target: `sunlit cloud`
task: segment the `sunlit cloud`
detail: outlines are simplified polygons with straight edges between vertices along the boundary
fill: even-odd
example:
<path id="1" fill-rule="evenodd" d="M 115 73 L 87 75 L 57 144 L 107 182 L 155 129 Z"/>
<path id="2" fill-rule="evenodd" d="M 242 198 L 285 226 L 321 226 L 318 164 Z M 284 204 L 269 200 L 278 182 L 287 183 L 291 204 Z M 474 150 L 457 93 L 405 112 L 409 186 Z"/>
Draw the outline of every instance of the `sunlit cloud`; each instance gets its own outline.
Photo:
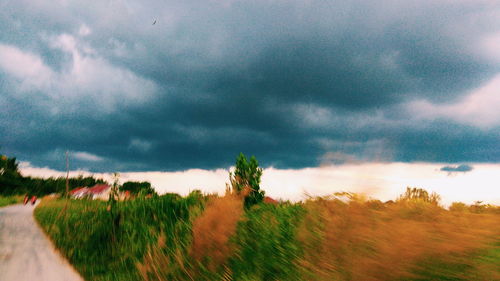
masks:
<path id="1" fill-rule="evenodd" d="M 105 159 L 103 158 L 98 156 L 87 152 L 73 152 L 72 155 L 73 156 L 77 159 L 81 160 L 94 162 L 98 161 L 102 161 Z"/>
<path id="2" fill-rule="evenodd" d="M 107 112 L 112 112 L 129 103 L 136 104 L 147 101 L 156 92 L 156 85 L 152 82 L 137 76 L 128 70 L 114 66 L 104 59 L 95 55 L 95 51 L 79 42 L 74 36 L 67 34 L 63 34 L 47 38 L 52 48 L 58 49 L 70 55 L 70 59 L 62 71 L 55 71 L 43 62 L 42 58 L 34 54 L 22 50 L 14 46 L 0 44 L 0 69 L 14 79 L 8 80 L 21 93 L 26 96 L 38 93 L 31 98 L 42 101 L 36 106 L 50 108 L 52 113 L 71 113 L 88 111 L 92 108 L 82 108 L 80 104 L 86 104 L 91 100 L 96 110 Z"/>
<path id="3" fill-rule="evenodd" d="M 455 201 L 470 203 L 478 200 L 493 204 L 500 204 L 500 190 L 497 186 L 497 181 L 500 170 L 500 164 L 478 164 L 472 169 L 466 173 L 460 173 L 452 177 L 442 172 L 443 164 L 417 163 L 365 163 L 363 164 L 350 164 L 300 169 L 282 169 L 270 168 L 264 169 L 261 186 L 267 195 L 277 199 L 297 201 L 306 199 L 311 196 L 325 196 L 344 191 L 363 194 L 369 198 L 384 200 L 394 200 L 405 191 L 406 187 L 419 187 L 440 194 L 446 206 Z M 171 192 L 185 195 L 194 190 L 200 190 L 205 193 L 213 193 L 224 194 L 229 178 L 229 170 L 223 169 L 212 170 L 190 169 L 185 171 L 171 172 L 132 172 L 120 173 L 120 182 L 133 181 L 149 181 L 160 194 Z M 22 174 L 42 177 L 55 176 L 65 176 L 65 173 L 46 168 L 33 167 L 30 163 L 22 162 L 21 167 Z M 71 171 L 70 176 L 85 175 L 91 175 L 113 182 L 113 177 L 111 173 L 90 173 L 86 171 Z"/>
<path id="4" fill-rule="evenodd" d="M 40 57 L 31 53 L 23 51 L 13 46 L 0 44 L 0 69 L 6 74 L 14 78 L 18 83 L 18 89 L 22 92 L 34 88 L 42 88 L 49 87 L 54 75 L 53 71 L 43 63 Z"/>
<path id="5" fill-rule="evenodd" d="M 435 104 L 425 100 L 416 101 L 409 104 L 408 108 L 413 115 L 426 119 L 445 118 L 487 129 L 500 125 L 500 94 L 500 74 L 498 74 L 479 89 L 473 91 L 468 95 L 456 102 L 448 104 Z"/>

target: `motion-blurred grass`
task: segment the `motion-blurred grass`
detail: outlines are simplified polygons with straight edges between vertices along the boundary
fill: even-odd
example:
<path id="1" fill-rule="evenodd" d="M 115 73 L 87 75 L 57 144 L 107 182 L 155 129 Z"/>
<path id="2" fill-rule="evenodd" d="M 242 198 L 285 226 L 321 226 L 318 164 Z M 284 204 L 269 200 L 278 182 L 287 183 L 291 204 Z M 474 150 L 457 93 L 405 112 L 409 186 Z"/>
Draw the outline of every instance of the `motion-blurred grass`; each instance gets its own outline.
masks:
<path id="1" fill-rule="evenodd" d="M 305 207 L 308 211 L 299 234 L 305 255 L 299 260 L 306 280 L 498 280 L 499 268 L 488 266 L 500 263 L 499 257 L 489 253 L 494 250 L 494 244 L 500 237 L 500 218 L 497 208 L 491 207 L 483 213 L 474 213 L 469 211 L 459 212 L 448 211 L 438 205 L 422 200 L 401 200 L 388 204 L 377 201 L 366 201 L 356 198 L 346 203 L 337 199 L 318 198 L 305 203 Z M 486 254 L 491 259 L 481 261 Z"/>
<path id="2" fill-rule="evenodd" d="M 34 213 L 37 219 L 56 244 L 86 280 L 364 280 L 500 280 L 500 216 L 498 207 L 476 204 L 472 206 L 456 204 L 450 211 L 440 206 L 435 199 L 417 198 L 401 198 L 397 201 L 384 203 L 376 200 L 367 200 L 355 194 L 348 194 L 348 201 L 336 196 L 310 199 L 300 203 L 259 204 L 244 212 L 241 198 L 230 195 L 219 197 L 193 193 L 187 197 L 168 195 L 147 199 L 118 202 L 114 209 L 107 211 L 107 202 L 80 200 L 70 200 L 66 211 L 62 200 L 43 201 Z"/>
<path id="3" fill-rule="evenodd" d="M 0 207 L 1 207 L 13 204 L 21 203 L 23 200 L 23 196 L 0 196 Z"/>
<path id="4" fill-rule="evenodd" d="M 43 200 L 35 211 L 35 217 L 52 239 L 56 245 L 86 280 L 141 280 L 140 264 L 150 248 L 154 247 L 161 235 L 164 240 L 164 246 L 160 254 L 170 261 L 170 275 L 165 276 L 166 280 L 172 280 L 176 278 L 184 278 L 183 270 L 177 262 L 178 256 L 187 257 L 187 251 L 191 238 L 190 216 L 197 212 L 203 203 L 202 199 L 194 196 L 183 198 L 177 195 L 165 195 L 160 197 L 130 201 L 119 202 L 110 211 L 106 202 L 85 200 L 70 200 L 65 211 L 66 202 L 62 200 Z"/>

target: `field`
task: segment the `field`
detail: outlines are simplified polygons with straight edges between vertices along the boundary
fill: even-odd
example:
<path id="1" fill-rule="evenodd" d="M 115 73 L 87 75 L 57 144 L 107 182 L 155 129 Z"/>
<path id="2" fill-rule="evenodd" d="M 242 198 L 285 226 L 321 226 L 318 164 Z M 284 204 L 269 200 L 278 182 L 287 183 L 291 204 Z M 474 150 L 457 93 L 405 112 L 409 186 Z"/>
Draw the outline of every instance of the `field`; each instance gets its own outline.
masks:
<path id="1" fill-rule="evenodd" d="M 86 280 L 500 280 L 500 215 L 498 207 L 488 206 L 456 204 L 448 211 L 432 201 L 416 199 L 384 203 L 365 199 L 354 194 L 348 194 L 348 201 L 336 196 L 325 198 L 312 198 L 300 203 L 259 204 L 245 211 L 242 200 L 235 195 L 217 196 L 205 196 L 195 192 L 186 197 L 170 194 L 149 199 L 139 199 L 113 203 L 71 199 L 68 204 L 63 200 L 44 200 L 35 211 L 36 218 L 58 247 Z"/>
<path id="2" fill-rule="evenodd" d="M 21 203 L 23 199 L 23 196 L 0 196 L 0 207 L 1 207 L 13 204 Z"/>

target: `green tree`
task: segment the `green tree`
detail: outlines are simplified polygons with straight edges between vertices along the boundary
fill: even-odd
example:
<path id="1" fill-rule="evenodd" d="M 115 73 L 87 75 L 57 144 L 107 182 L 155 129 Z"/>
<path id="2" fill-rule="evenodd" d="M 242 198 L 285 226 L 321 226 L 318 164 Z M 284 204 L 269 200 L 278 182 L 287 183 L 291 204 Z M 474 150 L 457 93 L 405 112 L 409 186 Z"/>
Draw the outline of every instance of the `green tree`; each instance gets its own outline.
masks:
<path id="1" fill-rule="evenodd" d="M 259 168 L 257 160 L 253 155 L 248 162 L 246 156 L 242 153 L 240 153 L 236 160 L 235 170 L 234 173 L 230 173 L 230 180 L 232 188 L 236 193 L 244 196 L 244 202 L 246 209 L 262 201 L 266 192 L 260 190 L 260 183 L 263 170 Z"/>
<path id="2" fill-rule="evenodd" d="M 27 193 L 33 195 L 41 196 L 53 193 L 65 193 L 65 177 L 60 177 L 56 178 L 52 177 L 46 179 L 27 176 L 23 176 L 19 171 L 18 163 L 15 157 L 10 157 L 0 154 L 0 194 L 6 195 L 21 194 Z M 106 183 L 101 179 L 97 179 L 92 176 L 84 177 L 82 174 L 77 177 L 69 178 L 69 185 L 70 189 L 83 186 L 92 186 L 98 183 Z"/>
<path id="3" fill-rule="evenodd" d="M 20 177 L 20 174 L 18 170 L 18 164 L 15 157 L 14 158 L 10 158 L 4 155 L 0 155 L 0 176 L 19 177 Z"/>
<path id="4" fill-rule="evenodd" d="M 22 176 L 19 172 L 18 168 L 18 164 L 15 158 L 10 158 L 4 155 L 0 155 L 0 194 L 10 195 L 13 194 L 21 194 L 25 192 L 25 188 L 23 187 L 22 180 Z"/>
<path id="5" fill-rule="evenodd" d="M 155 195 L 157 193 L 156 192 L 149 182 L 145 181 L 143 182 L 139 182 L 129 181 L 124 183 L 120 189 L 122 191 L 128 191 L 133 195 L 138 195 L 139 193 L 144 194 L 151 194 Z"/>

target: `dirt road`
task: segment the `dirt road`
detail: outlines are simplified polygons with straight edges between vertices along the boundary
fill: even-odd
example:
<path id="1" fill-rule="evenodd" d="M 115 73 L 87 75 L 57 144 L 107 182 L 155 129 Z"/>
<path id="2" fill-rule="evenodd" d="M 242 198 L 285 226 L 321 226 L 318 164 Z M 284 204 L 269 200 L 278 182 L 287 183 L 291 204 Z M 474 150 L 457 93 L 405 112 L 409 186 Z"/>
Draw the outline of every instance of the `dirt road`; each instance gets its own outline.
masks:
<path id="1" fill-rule="evenodd" d="M 35 221 L 33 215 L 34 206 L 14 205 L 12 206 L 0 208 L 0 281 L 31 281 L 35 280 L 40 281 L 64 281 L 83 280 L 76 271 L 69 265 L 67 261 L 56 252 L 52 244 L 46 237 Z"/>

